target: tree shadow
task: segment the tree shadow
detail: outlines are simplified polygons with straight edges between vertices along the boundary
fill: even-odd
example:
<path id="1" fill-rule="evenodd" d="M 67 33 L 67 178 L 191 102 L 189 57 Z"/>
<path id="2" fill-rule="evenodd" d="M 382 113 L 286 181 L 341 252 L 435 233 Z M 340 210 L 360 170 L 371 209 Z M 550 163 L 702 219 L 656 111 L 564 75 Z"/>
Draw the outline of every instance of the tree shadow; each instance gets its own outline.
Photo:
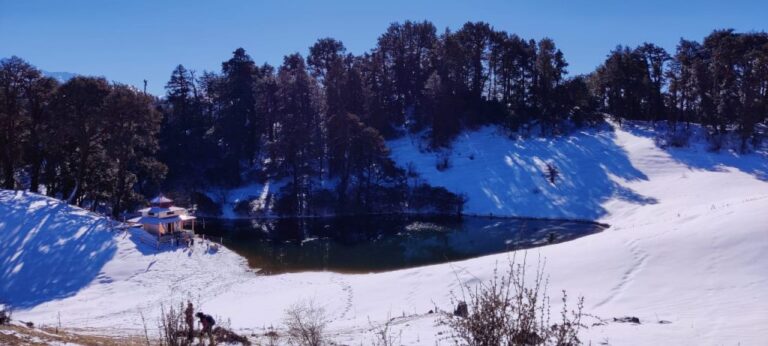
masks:
<path id="1" fill-rule="evenodd" d="M 112 279 L 102 273 L 103 266 L 115 257 L 118 250 L 118 243 L 126 245 L 133 243 L 136 251 L 143 256 L 153 256 L 166 252 L 192 250 L 184 246 L 165 244 L 158 246 L 153 236 L 139 228 L 130 228 L 121 232 L 109 227 L 109 219 L 69 205 L 64 202 L 38 195 L 19 191 L 0 190 L 0 302 L 18 309 L 27 309 L 48 301 L 70 297 L 93 282 L 109 283 Z"/>
<path id="2" fill-rule="evenodd" d="M 435 154 L 419 152 L 414 148 L 403 148 L 404 142 L 394 143 L 393 155 L 402 165 L 413 161 L 418 171 L 433 185 L 446 187 L 454 192 L 467 194 L 469 201 L 466 212 L 478 214 L 495 214 L 531 217 L 581 219 L 596 220 L 608 213 L 601 204 L 612 197 L 638 204 L 649 204 L 658 203 L 656 199 L 642 195 L 617 183 L 616 178 L 627 181 L 648 180 L 647 176 L 632 165 L 627 152 L 615 143 L 615 134 L 609 126 L 599 130 L 591 129 L 556 138 L 532 138 L 521 140 L 514 140 L 501 136 L 492 126 L 461 136 L 452 146 L 452 168 L 444 172 L 437 171 L 429 157 Z M 545 175 L 547 162 L 553 164 L 559 172 L 555 184 L 550 183 Z"/>
<path id="3" fill-rule="evenodd" d="M 0 194 L 0 245 L 0 297 L 11 300 L 5 303 L 15 308 L 30 308 L 44 302 L 70 296 L 89 284 L 97 277 L 105 263 L 115 256 L 117 248 L 113 235 L 106 226 L 107 219 L 94 216 L 85 211 L 45 197 L 21 192 L 2 190 Z"/>
<path id="4" fill-rule="evenodd" d="M 705 129 L 698 125 L 691 125 L 691 140 L 689 146 L 680 148 L 668 146 L 661 149 L 668 153 L 672 159 L 692 169 L 696 169 L 717 172 L 725 171 L 728 166 L 751 175 L 762 181 L 768 181 L 768 151 L 761 149 L 747 153 L 741 153 L 731 145 L 718 151 L 712 151 L 708 149 L 709 144 L 705 140 Z M 637 123 L 627 123 L 622 125 L 622 129 L 636 136 L 654 139 L 658 137 L 660 133 L 665 133 L 667 127 L 663 124 L 654 125 Z M 734 141 L 733 137 L 727 140 Z"/>

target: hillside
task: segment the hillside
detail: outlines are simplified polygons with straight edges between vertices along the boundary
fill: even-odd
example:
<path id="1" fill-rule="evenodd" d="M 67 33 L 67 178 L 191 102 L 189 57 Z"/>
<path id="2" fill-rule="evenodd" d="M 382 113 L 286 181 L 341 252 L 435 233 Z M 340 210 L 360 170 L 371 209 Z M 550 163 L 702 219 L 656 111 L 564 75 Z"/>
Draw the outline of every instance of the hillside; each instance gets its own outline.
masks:
<path id="1" fill-rule="evenodd" d="M 469 196 L 467 212 L 482 214 L 582 218 L 608 223 L 612 227 L 602 233 L 530 251 L 527 258 L 545 257 L 551 295 L 567 288 L 570 297 L 585 296 L 585 311 L 609 322 L 585 330 L 583 340 L 595 344 L 761 344 L 768 332 L 768 191 L 766 154 L 709 153 L 698 145 L 683 149 L 661 149 L 655 144 L 652 133 L 638 126 L 610 131 L 584 132 L 549 142 L 538 139 L 508 140 L 491 128 L 464 134 L 453 146 L 450 155 L 451 169 L 436 170 L 436 153 L 422 153 L 409 138 L 389 143 L 398 164 L 412 162 L 425 181 Z M 28 193 L 0 191 L 0 290 L 0 297 L 17 308 L 16 318 L 54 325 L 60 312 L 63 326 L 101 333 L 141 333 L 140 313 L 152 320 L 158 316 L 160 306 L 193 295 L 203 310 L 231 320 L 232 326 L 246 333 L 262 333 L 270 326 L 280 327 L 285 308 L 308 297 L 320 301 L 333 320 L 330 326 L 335 341 L 356 344 L 372 338 L 371 325 L 381 324 L 392 315 L 395 332 L 401 332 L 404 345 L 446 344 L 443 327 L 436 324 L 432 308 L 451 309 L 450 296 L 461 282 L 473 284 L 490 278 L 497 263 L 506 263 L 508 255 L 493 255 L 464 261 L 375 274 L 352 275 L 323 272 L 260 276 L 248 269 L 243 259 L 226 249 L 211 253 L 199 242 L 193 250 L 156 250 L 140 242 L 141 232 L 112 230 L 103 219 L 52 199 Z M 561 180 L 552 186 L 542 175 L 541 163 L 552 161 L 561 172 Z M 640 325 L 611 322 L 613 317 L 638 316 Z"/>

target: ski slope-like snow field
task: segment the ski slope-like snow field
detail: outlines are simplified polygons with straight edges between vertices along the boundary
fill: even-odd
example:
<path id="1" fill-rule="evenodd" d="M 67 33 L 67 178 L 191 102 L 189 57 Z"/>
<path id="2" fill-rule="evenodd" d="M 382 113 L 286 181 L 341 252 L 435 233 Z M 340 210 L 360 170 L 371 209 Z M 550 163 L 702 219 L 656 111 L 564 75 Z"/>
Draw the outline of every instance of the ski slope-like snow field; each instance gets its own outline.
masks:
<path id="1" fill-rule="evenodd" d="M 606 231 L 572 241 L 527 251 L 528 264 L 535 267 L 538 257 L 545 259 L 553 312 L 556 316 L 561 289 L 567 290 L 573 304 L 577 295 L 585 298 L 585 311 L 608 322 L 582 331 L 582 342 L 595 344 L 634 345 L 764 345 L 768 339 L 768 158 L 764 152 L 740 156 L 731 152 L 709 153 L 699 145 L 683 149 L 657 148 L 650 133 L 639 126 L 611 131 L 588 131 L 552 141 L 536 139 L 508 140 L 491 127 L 464 134 L 453 144 L 450 169 L 440 172 L 435 167 L 437 154 L 421 152 L 409 137 L 389 143 L 396 161 L 403 166 L 411 162 L 426 181 L 468 195 L 467 213 L 598 220 L 612 226 Z M 231 326 L 245 333 L 261 333 L 271 326 L 280 328 L 285 309 L 296 302 L 313 298 L 328 311 L 332 339 L 340 343 L 370 344 L 372 327 L 394 317 L 393 331 L 407 345 L 449 344 L 446 330 L 428 310 L 451 310 L 451 296 L 463 283 L 474 284 L 491 278 L 495 266 L 504 267 L 512 254 L 493 255 L 458 262 L 373 274 L 342 274 L 319 272 L 261 276 L 248 268 L 244 259 L 225 248 L 215 253 L 199 242 L 193 249 L 157 251 L 141 242 L 142 231 L 115 231 L 105 219 L 40 195 L 0 190 L 0 301 L 16 307 L 15 318 L 40 324 L 59 324 L 94 334 L 142 333 L 141 314 L 153 328 L 161 307 L 188 297 L 200 302 L 202 310 L 231 322 Z M 544 162 L 556 163 L 562 180 L 553 186 L 541 175 Z M 612 317 L 637 316 L 641 325 L 612 322 Z"/>

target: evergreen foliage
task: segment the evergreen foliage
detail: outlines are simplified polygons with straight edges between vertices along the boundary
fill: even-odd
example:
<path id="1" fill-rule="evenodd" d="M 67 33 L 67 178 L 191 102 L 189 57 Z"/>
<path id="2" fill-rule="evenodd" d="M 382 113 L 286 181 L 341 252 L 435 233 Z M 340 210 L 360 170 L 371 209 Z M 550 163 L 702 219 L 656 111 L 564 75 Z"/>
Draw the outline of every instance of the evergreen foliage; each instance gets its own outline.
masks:
<path id="1" fill-rule="evenodd" d="M 235 50 L 219 71 L 198 73 L 179 65 L 171 73 L 164 97 L 159 99 L 124 85 L 108 83 L 104 78 L 76 77 L 60 85 L 17 56 L 0 61 L 0 183 L 5 189 L 27 188 L 93 207 L 107 205 L 114 214 L 129 210 L 160 188 L 182 192 L 209 205 L 199 192 L 212 185 L 227 188 L 250 182 L 285 181 L 275 209 L 289 215 L 310 215 L 331 211 L 337 213 L 370 213 L 416 211 L 453 213 L 460 210 L 464 198 L 424 184 L 391 160 L 385 140 L 411 133 L 426 138 L 431 150 L 446 148 L 461 131 L 492 123 L 526 135 L 556 136 L 578 127 L 598 124 L 606 112 L 618 120 L 667 121 L 672 145 L 685 145 L 686 139 L 677 132 L 694 122 L 706 125 L 715 150 L 729 133 L 738 138 L 743 152 L 760 141 L 768 113 L 768 34 L 716 30 L 701 42 L 681 40 L 674 55 L 649 42 L 634 48 L 618 46 L 591 75 L 567 77 L 567 61 L 552 39 L 527 40 L 480 22 L 468 22 L 456 31 L 439 32 L 430 21 L 391 23 L 370 51 L 360 55 L 349 54 L 341 41 L 324 37 L 310 47 L 307 58 L 297 53 L 285 56 L 281 66 L 257 65 L 242 47 Z M 446 158 L 443 169 L 451 169 Z"/>

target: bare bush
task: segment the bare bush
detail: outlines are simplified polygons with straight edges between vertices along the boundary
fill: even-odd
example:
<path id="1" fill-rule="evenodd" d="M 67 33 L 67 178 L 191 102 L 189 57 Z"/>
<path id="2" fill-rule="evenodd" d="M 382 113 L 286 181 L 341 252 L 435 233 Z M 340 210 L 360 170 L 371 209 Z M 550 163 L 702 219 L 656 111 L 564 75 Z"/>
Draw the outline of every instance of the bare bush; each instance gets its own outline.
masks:
<path id="1" fill-rule="evenodd" d="M 325 309 L 317 305 L 314 300 L 309 300 L 297 303 L 288 308 L 285 313 L 284 323 L 286 327 L 288 340 L 291 344 L 306 346 L 318 346 L 326 344 L 324 333 L 326 327 L 329 322 Z"/>
<path id="2" fill-rule="evenodd" d="M 179 303 L 177 308 L 172 305 L 170 305 L 167 310 L 164 305 L 161 305 L 161 316 L 159 322 L 160 335 L 161 339 L 161 345 L 170 346 L 182 346 L 191 345 L 193 340 L 189 338 L 190 332 L 187 327 L 185 322 L 184 309 L 183 303 Z"/>
<path id="3" fill-rule="evenodd" d="M 576 310 L 568 311 L 567 302 L 567 294 L 565 290 L 563 290 L 561 317 L 561 323 L 553 325 L 551 328 L 551 337 L 554 345 L 579 345 L 581 342 L 578 337 L 578 332 L 583 326 L 581 322 L 584 298 L 580 296 L 577 302 Z"/>
<path id="4" fill-rule="evenodd" d="M 452 165 L 450 159 L 450 154 L 442 154 L 438 156 L 436 163 L 436 169 L 441 172 L 445 171 L 452 167 Z"/>
<path id="5" fill-rule="evenodd" d="M 184 346 L 195 345 L 195 337 L 199 337 L 201 344 L 206 336 L 210 337 L 210 343 L 221 342 L 228 344 L 233 344 L 250 345 L 250 341 L 245 337 L 237 334 L 229 329 L 230 323 L 229 319 L 219 317 L 215 318 L 224 323 L 211 329 L 211 335 L 203 334 L 204 330 L 194 330 L 194 313 L 193 304 L 188 301 L 186 305 L 182 302 L 170 305 L 166 310 L 166 305 L 161 305 L 161 314 L 158 324 L 160 337 L 159 344 L 165 346 Z M 149 339 L 147 336 L 147 341 L 149 344 Z M 143 322 L 143 313 L 141 316 Z"/>
<path id="6" fill-rule="evenodd" d="M 268 332 L 264 333 L 264 337 L 268 338 L 267 339 L 267 345 L 270 346 L 277 346 L 280 338 L 280 336 L 271 326 Z"/>
<path id="7" fill-rule="evenodd" d="M 669 129 L 663 133 L 656 136 L 654 140 L 657 145 L 662 148 L 674 147 L 675 148 L 680 148 L 689 146 L 690 139 L 692 134 L 689 130 L 683 128 L 679 129 Z"/>
<path id="8" fill-rule="evenodd" d="M 386 323 L 376 326 L 372 324 L 369 319 L 369 324 L 372 328 L 374 334 L 374 338 L 371 344 L 374 346 L 393 346 L 400 345 L 402 336 L 402 330 L 397 334 L 391 329 L 394 318 L 388 317 Z"/>
<path id="9" fill-rule="evenodd" d="M 0 304 L 0 325 L 5 325 L 10 323 L 11 321 L 12 315 L 12 311 L 10 308 Z"/>
<path id="10" fill-rule="evenodd" d="M 541 261 L 537 267 L 533 282 L 526 282 L 526 261 L 517 265 L 513 258 L 506 273 L 500 274 L 495 268 L 493 278 L 474 287 L 462 286 L 464 302 L 466 302 L 466 317 L 456 315 L 445 317 L 443 322 L 451 328 L 453 340 L 460 344 L 473 346 L 478 345 L 556 345 L 560 346 L 579 345 L 578 332 L 583 326 L 581 322 L 583 298 L 579 298 L 576 309 L 568 312 L 566 291 L 563 291 L 563 308 L 560 323 L 550 324 L 550 301 L 547 291 L 547 281 L 544 275 L 544 266 Z"/>

